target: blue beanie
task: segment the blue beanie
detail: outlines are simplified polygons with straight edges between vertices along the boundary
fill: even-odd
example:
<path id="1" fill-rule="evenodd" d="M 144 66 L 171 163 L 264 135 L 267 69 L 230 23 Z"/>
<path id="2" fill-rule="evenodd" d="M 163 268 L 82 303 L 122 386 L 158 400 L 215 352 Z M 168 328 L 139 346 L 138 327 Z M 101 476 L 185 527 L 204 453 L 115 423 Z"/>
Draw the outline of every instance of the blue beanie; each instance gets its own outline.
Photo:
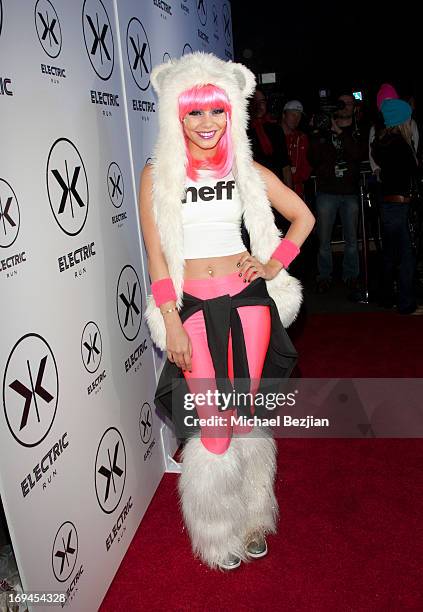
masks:
<path id="1" fill-rule="evenodd" d="M 381 109 L 386 127 L 392 127 L 397 126 L 407 121 L 411 117 L 412 113 L 412 109 L 410 105 L 406 102 L 400 99 L 385 99 L 381 105 Z"/>

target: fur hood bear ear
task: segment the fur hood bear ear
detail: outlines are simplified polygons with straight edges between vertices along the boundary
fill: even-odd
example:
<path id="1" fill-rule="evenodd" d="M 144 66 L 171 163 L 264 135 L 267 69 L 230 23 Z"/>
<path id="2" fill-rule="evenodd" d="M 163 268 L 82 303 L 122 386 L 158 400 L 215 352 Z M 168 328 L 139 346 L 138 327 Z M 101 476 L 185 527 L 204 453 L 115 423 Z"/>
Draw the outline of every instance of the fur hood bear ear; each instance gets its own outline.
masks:
<path id="1" fill-rule="evenodd" d="M 195 52 L 178 59 L 174 59 L 154 67 L 150 78 L 152 85 L 159 97 L 162 92 L 164 86 L 176 87 L 176 91 L 188 88 L 195 84 L 203 84 L 210 83 L 217 84 L 223 88 L 238 92 L 244 98 L 250 97 L 254 91 L 256 82 L 254 74 L 242 64 L 223 60 L 211 54 L 202 52 Z"/>
<path id="2" fill-rule="evenodd" d="M 173 60 L 170 59 L 166 62 L 159 65 L 155 66 L 151 73 L 150 78 L 151 83 L 155 91 L 159 95 L 165 78 L 168 73 L 172 71 L 173 65 Z"/>
<path id="3" fill-rule="evenodd" d="M 246 98 L 250 97 L 253 93 L 255 89 L 256 84 L 256 80 L 254 74 L 246 67 L 242 64 L 236 63 L 229 63 L 228 66 L 231 69 L 236 80 L 239 88 L 244 97 Z"/>

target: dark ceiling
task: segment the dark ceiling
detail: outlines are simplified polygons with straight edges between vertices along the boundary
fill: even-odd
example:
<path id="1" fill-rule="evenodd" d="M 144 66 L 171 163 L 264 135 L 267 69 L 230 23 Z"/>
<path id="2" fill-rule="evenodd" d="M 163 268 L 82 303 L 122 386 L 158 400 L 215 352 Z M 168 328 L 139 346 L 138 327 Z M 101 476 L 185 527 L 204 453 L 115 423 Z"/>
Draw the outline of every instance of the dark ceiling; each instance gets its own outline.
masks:
<path id="1" fill-rule="evenodd" d="M 421 89 L 420 68 L 420 39 L 422 35 L 420 22 L 407 3 L 398 6 L 359 0 L 347 3 L 328 1 L 310 3 L 302 2 L 292 2 L 280 3 L 274 0 L 256 1 L 252 3 L 239 0 L 232 0 L 232 19 L 236 60 L 244 63 L 256 73 L 276 72 L 278 79 L 277 88 L 288 97 L 301 97 L 312 101 L 320 87 L 329 88 L 335 93 L 341 90 L 362 90 L 367 98 L 373 100 L 375 91 L 383 81 L 392 82 L 404 97 L 412 93 L 419 95 Z"/>

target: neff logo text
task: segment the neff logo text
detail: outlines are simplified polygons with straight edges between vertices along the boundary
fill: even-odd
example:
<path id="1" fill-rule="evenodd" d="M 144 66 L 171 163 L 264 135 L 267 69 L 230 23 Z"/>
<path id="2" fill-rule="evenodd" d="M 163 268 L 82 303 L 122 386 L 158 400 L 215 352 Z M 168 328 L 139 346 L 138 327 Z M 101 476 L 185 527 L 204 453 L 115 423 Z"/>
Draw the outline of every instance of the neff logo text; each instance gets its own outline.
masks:
<path id="1" fill-rule="evenodd" d="M 210 201 L 214 199 L 221 200 L 223 199 L 223 191 L 226 191 L 226 199 L 231 201 L 233 191 L 235 187 L 235 180 L 229 180 L 227 181 L 218 181 L 214 187 L 210 186 L 203 186 L 199 188 L 192 186 L 186 188 L 184 197 L 182 200 L 183 204 L 188 203 L 195 203 L 199 199 L 203 201 Z"/>

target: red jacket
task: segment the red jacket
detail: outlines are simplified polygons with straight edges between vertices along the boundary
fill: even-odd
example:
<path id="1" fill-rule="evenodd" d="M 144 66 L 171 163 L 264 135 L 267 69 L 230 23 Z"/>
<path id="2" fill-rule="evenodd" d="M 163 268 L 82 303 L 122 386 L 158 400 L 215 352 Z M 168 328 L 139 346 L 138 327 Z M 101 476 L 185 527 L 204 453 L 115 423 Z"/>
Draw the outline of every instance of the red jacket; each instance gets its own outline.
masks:
<path id="1" fill-rule="evenodd" d="M 300 131 L 297 130 L 285 135 L 288 153 L 291 163 L 291 167 L 294 189 L 297 194 L 301 197 L 304 195 L 304 183 L 310 176 L 312 170 L 307 158 L 307 154 L 309 145 L 309 141 L 307 135 Z"/>

